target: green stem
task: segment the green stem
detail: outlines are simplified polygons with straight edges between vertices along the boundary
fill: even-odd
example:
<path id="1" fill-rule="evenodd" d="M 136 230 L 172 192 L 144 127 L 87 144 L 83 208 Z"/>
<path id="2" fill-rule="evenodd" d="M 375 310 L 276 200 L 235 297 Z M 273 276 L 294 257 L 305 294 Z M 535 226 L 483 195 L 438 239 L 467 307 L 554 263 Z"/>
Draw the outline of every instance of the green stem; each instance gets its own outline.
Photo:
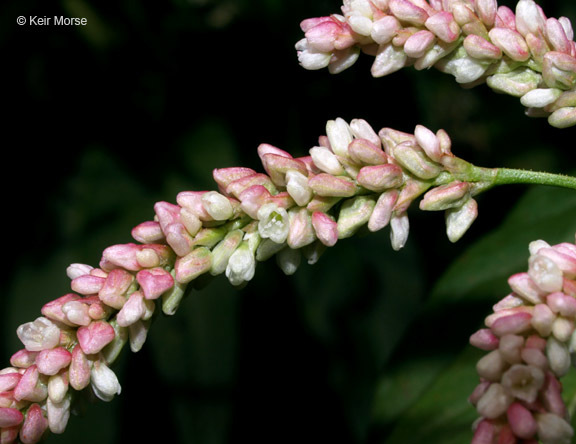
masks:
<path id="1" fill-rule="evenodd" d="M 524 170 L 503 168 L 498 168 L 493 181 L 491 185 L 518 184 L 534 184 L 554 186 L 572 189 L 576 189 L 576 177 L 558 174 L 554 174 L 545 172 L 537 172 L 528 170 Z"/>

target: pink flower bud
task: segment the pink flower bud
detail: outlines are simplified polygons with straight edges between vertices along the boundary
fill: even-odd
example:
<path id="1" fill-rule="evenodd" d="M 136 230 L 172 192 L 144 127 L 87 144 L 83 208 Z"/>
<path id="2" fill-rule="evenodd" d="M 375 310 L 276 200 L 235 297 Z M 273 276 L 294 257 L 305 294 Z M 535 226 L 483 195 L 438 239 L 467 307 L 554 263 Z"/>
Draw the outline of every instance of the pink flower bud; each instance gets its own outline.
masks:
<path id="1" fill-rule="evenodd" d="M 98 353 L 115 338 L 115 333 L 114 329 L 110 324 L 102 320 L 100 321 L 94 321 L 87 326 L 83 326 L 78 329 L 77 334 L 79 344 L 83 352 L 88 355 Z"/>
<path id="2" fill-rule="evenodd" d="M 134 279 L 133 275 L 127 271 L 122 269 L 115 269 L 110 271 L 110 272 L 103 287 L 100 291 L 98 296 L 103 302 L 109 306 L 120 310 L 126 301 L 126 294 L 133 283 Z"/>
<path id="3" fill-rule="evenodd" d="M 561 292 L 554 292 L 556 293 L 549 294 L 546 299 L 548 305 L 552 311 L 566 317 L 572 318 L 576 317 L 576 300 L 573 296 L 568 296 Z"/>
<path id="4" fill-rule="evenodd" d="M 455 21 L 452 13 L 445 11 L 439 11 L 427 19 L 425 23 L 426 28 L 435 34 L 438 38 L 444 42 L 449 43 L 456 41 L 460 34 L 460 26 Z"/>
<path id="5" fill-rule="evenodd" d="M 466 182 L 454 181 L 454 182 L 436 187 L 426 193 L 419 206 L 421 210 L 432 211 L 439 211 L 457 207 L 461 207 L 464 202 L 469 198 L 470 184 Z"/>
<path id="6" fill-rule="evenodd" d="M 494 438 L 496 434 L 496 428 L 493 423 L 487 420 L 483 420 L 478 423 L 476 428 L 472 439 L 471 444 L 490 444 L 494 442 Z"/>
<path id="7" fill-rule="evenodd" d="M 516 61 L 527 61 L 530 57 L 530 51 L 525 41 L 519 33 L 510 29 L 504 28 L 492 28 L 489 32 L 489 36 L 494 45 L 500 48 L 507 56 Z"/>
<path id="8" fill-rule="evenodd" d="M 463 42 L 463 46 L 468 54 L 470 56 L 478 59 L 499 60 L 502 55 L 502 50 L 482 37 L 474 34 L 470 34 L 465 38 Z"/>
<path id="9" fill-rule="evenodd" d="M 188 209 L 202 221 L 212 221 L 213 219 L 206 209 L 202 200 L 203 197 L 206 193 L 206 191 L 185 191 L 177 194 L 176 200 L 180 207 Z M 178 207 L 178 213 L 174 220 L 168 223 L 162 224 L 164 231 L 166 226 L 171 223 L 180 222 L 179 216 L 180 218 L 181 211 Z"/>
<path id="10" fill-rule="evenodd" d="M 82 276 L 77 277 L 72 280 L 71 285 L 72 290 L 76 292 L 84 295 L 88 295 L 97 294 L 100 290 L 105 282 L 105 278 L 87 274 Z"/>
<path id="11" fill-rule="evenodd" d="M 230 183 L 226 189 L 226 193 L 232 195 L 242 201 L 241 196 L 242 192 L 255 185 L 261 185 L 269 191 L 275 190 L 275 187 L 270 177 L 264 174 L 257 173 L 253 175 L 240 178 Z"/>
<path id="12" fill-rule="evenodd" d="M 541 248 L 538 252 L 538 254 L 546 257 L 552 260 L 564 274 L 571 278 L 576 277 L 576 255 L 571 251 L 565 249 L 563 250 L 561 246 L 556 246 L 552 248 Z"/>
<path id="13" fill-rule="evenodd" d="M 304 175 L 307 175 L 307 169 L 304 163 L 296 159 L 275 154 L 270 153 L 262 156 L 263 158 L 263 166 L 275 185 L 282 186 L 286 186 L 286 173 L 289 171 L 297 171 Z"/>
<path id="14" fill-rule="evenodd" d="M 531 412 L 519 402 L 514 402 L 509 407 L 507 411 L 507 416 L 508 422 L 512 430 L 517 437 L 523 439 L 529 439 L 533 438 L 537 431 L 537 424 Z"/>
<path id="15" fill-rule="evenodd" d="M 58 347 L 53 349 L 40 351 L 36 359 L 36 365 L 39 372 L 45 375 L 56 375 L 61 369 L 65 368 L 70 364 L 72 357 L 71 353 L 62 347 Z"/>
<path id="16" fill-rule="evenodd" d="M 423 150 L 414 146 L 408 142 L 404 142 L 397 145 L 393 148 L 393 156 L 398 162 L 398 163 L 420 179 L 429 180 L 438 176 L 442 170 L 440 166 L 427 157 Z"/>
<path id="17" fill-rule="evenodd" d="M 490 329 L 485 328 L 479 330 L 470 337 L 470 344 L 477 348 L 487 351 L 491 351 L 497 349 L 499 345 L 499 341 L 498 337 L 494 335 Z"/>
<path id="18" fill-rule="evenodd" d="M 38 352 L 33 352 L 26 349 L 22 349 L 12 355 L 10 362 L 11 365 L 18 368 L 27 368 L 34 364 Z"/>
<path id="19" fill-rule="evenodd" d="M 22 444 L 34 444 L 40 441 L 44 433 L 48 427 L 48 422 L 43 413 L 42 409 L 38 404 L 34 403 L 29 407 L 21 429 L 19 435 Z"/>
<path id="20" fill-rule="evenodd" d="M 225 191 L 229 184 L 239 179 L 256 174 L 256 171 L 252 169 L 243 167 L 229 167 L 231 168 L 213 169 L 213 177 L 219 187 L 220 191 Z"/>
<path id="21" fill-rule="evenodd" d="M 286 240 L 290 248 L 297 249 L 310 244 L 316 239 L 315 233 L 312 225 L 310 213 L 305 208 L 291 210 L 289 213 L 289 231 Z"/>
<path id="22" fill-rule="evenodd" d="M 543 302 L 543 298 L 545 294 L 532 280 L 526 272 L 513 274 L 508 280 L 509 285 L 515 293 L 523 299 L 535 305 Z"/>
<path id="23" fill-rule="evenodd" d="M 548 41 L 552 46 L 553 50 L 565 53 L 570 54 L 571 49 L 572 45 L 566 34 L 564 27 L 561 22 L 557 19 L 553 18 L 547 18 L 545 25 L 545 31 L 546 37 Z"/>
<path id="24" fill-rule="evenodd" d="M 384 44 L 389 43 L 396 34 L 399 29 L 401 29 L 401 25 L 396 17 L 390 15 L 386 15 L 373 22 L 371 32 L 371 37 L 374 41 L 380 45 Z"/>
<path id="25" fill-rule="evenodd" d="M 102 255 L 101 268 L 111 270 L 117 267 L 123 268 L 130 271 L 138 271 L 141 267 L 137 261 L 136 254 L 141 249 L 139 245 L 132 243 L 120 244 L 109 247 L 104 250 Z"/>
<path id="26" fill-rule="evenodd" d="M 160 201 L 162 202 L 157 202 L 154 206 L 154 210 L 156 214 L 156 218 L 163 232 L 166 226 L 179 221 L 180 206 L 172 204 L 168 202 Z"/>
<path id="27" fill-rule="evenodd" d="M 379 165 L 386 164 L 388 160 L 386 153 L 379 147 L 380 143 L 376 144 L 366 139 L 357 138 L 353 140 L 347 149 L 352 160 L 363 165 Z"/>
<path id="28" fill-rule="evenodd" d="M 42 307 L 41 312 L 45 317 L 51 320 L 60 322 L 70 326 L 73 325 L 67 318 L 66 314 L 62 310 L 63 306 L 69 302 L 78 300 L 82 297 L 72 293 L 69 293 L 57 299 L 46 304 Z"/>
<path id="29" fill-rule="evenodd" d="M 509 315 L 500 317 L 494 321 L 491 327 L 495 335 L 501 337 L 507 334 L 520 334 L 527 331 L 531 328 L 532 314 L 527 312 L 519 312 Z"/>
<path id="30" fill-rule="evenodd" d="M 164 238 L 164 234 L 160 226 L 159 222 L 153 221 L 147 221 L 138 225 L 132 229 L 131 234 L 136 241 L 144 244 L 161 242 Z"/>
<path id="31" fill-rule="evenodd" d="M 310 188 L 316 193 L 321 196 L 332 197 L 350 197 L 355 195 L 356 191 L 356 187 L 353 181 L 343 176 L 334 176 L 325 173 L 321 173 L 312 177 L 308 181 Z"/>
<path id="32" fill-rule="evenodd" d="M 87 387 L 90 381 L 90 370 L 91 368 L 90 363 L 86 356 L 82 350 L 81 346 L 76 346 L 72 351 L 72 358 L 69 369 L 69 383 L 75 390 L 79 391 Z"/>
<path id="33" fill-rule="evenodd" d="M 508 7 L 503 5 L 498 7 L 495 20 L 495 27 L 498 27 L 512 29 L 516 29 L 516 18 L 515 13 Z"/>
<path id="34" fill-rule="evenodd" d="M 147 270 L 142 270 L 137 273 L 136 279 L 141 288 L 143 294 L 146 299 L 156 299 L 171 288 L 175 284 L 172 275 L 167 271 L 162 268 L 158 267 Z"/>
<path id="35" fill-rule="evenodd" d="M 21 378 L 21 374 L 15 371 L 14 372 L 4 373 L 0 374 L 0 393 L 4 392 L 11 391 L 16 387 Z"/>
<path id="36" fill-rule="evenodd" d="M 47 388 L 44 382 L 39 378 L 40 374 L 36 365 L 32 365 L 26 369 L 14 391 L 14 398 L 17 400 L 24 400 L 32 402 L 41 402 L 45 400 L 47 396 Z"/>
<path id="37" fill-rule="evenodd" d="M 395 17 L 401 21 L 407 22 L 413 25 L 419 26 L 424 25 L 429 16 L 424 9 L 417 6 L 412 2 L 408 0 L 390 0 L 389 5 L 390 10 Z"/>
<path id="38" fill-rule="evenodd" d="M 545 408 L 549 412 L 555 414 L 561 417 L 565 417 L 567 413 L 567 409 L 562 396 L 562 385 L 560 382 L 552 372 L 548 371 L 546 375 L 545 381 L 540 393 L 541 398 Z"/>
<path id="39" fill-rule="evenodd" d="M 118 325 L 122 327 L 126 327 L 141 319 L 144 315 L 146 311 L 146 308 L 144 304 L 144 297 L 140 291 L 134 291 L 130 296 L 127 301 L 122 308 L 118 313 L 116 318 Z"/>
<path id="40" fill-rule="evenodd" d="M 576 81 L 576 58 L 572 57 L 571 55 L 556 51 L 548 51 L 543 59 L 542 75 L 545 83 L 548 87 L 563 89 L 571 89 Z"/>
<path id="41" fill-rule="evenodd" d="M 189 235 L 192 236 L 196 235 L 202 227 L 202 222 L 194 212 L 189 209 L 185 208 L 181 208 L 180 213 L 180 220 L 182 224 L 185 228 Z"/>
<path id="42" fill-rule="evenodd" d="M 336 221 L 330 216 L 322 212 L 316 211 L 311 215 L 311 221 L 317 237 L 323 244 L 329 247 L 334 246 L 338 239 L 338 230 Z"/>
<path id="43" fill-rule="evenodd" d="M 531 256 L 529 260 L 529 269 L 528 273 L 530 277 L 541 290 L 548 292 L 552 292 L 561 291 L 563 284 L 563 274 L 554 261 L 540 254 L 536 254 Z"/>
<path id="44" fill-rule="evenodd" d="M 165 225 L 164 232 L 168 245 L 173 249 L 177 256 L 183 256 L 190 252 L 193 243 L 192 238 L 185 226 L 180 222 Z M 143 266 L 142 262 L 146 265 L 158 266 L 153 257 L 153 262 L 148 262 L 145 258 L 140 257 L 137 258 L 139 266 Z"/>
<path id="45" fill-rule="evenodd" d="M 379 192 L 392 188 L 396 188 L 402 185 L 404 179 L 402 170 L 399 166 L 392 164 L 386 164 L 382 165 L 378 165 L 368 166 L 361 168 L 358 174 L 357 179 L 358 184 L 372 191 Z"/>
<path id="46" fill-rule="evenodd" d="M 40 351 L 46 349 L 50 349 L 57 346 L 60 340 L 60 329 L 50 320 L 44 317 L 38 317 L 35 321 L 26 323 L 19 326 L 17 330 L 17 334 L 27 350 L 32 351 Z"/>
<path id="47" fill-rule="evenodd" d="M 404 51 L 409 57 L 418 58 L 423 56 L 436 42 L 436 36 L 431 32 L 427 30 L 421 30 L 411 35 L 406 41 L 404 45 Z"/>
<path id="48" fill-rule="evenodd" d="M 388 225 L 392 216 L 395 207 L 398 200 L 399 194 L 397 190 L 391 189 L 381 194 L 378 199 L 368 222 L 368 229 L 373 232 L 377 231 Z"/>
<path id="49" fill-rule="evenodd" d="M 19 425 L 24 421 L 24 417 L 20 411 L 16 408 L 12 408 L 0 407 L 0 428 L 5 429 L 3 428 L 7 428 L 14 427 Z"/>
<path id="50" fill-rule="evenodd" d="M 187 283 L 193 280 L 200 275 L 210 270 L 212 257 L 211 256 L 211 251 L 205 247 L 195 247 L 190 253 L 183 257 L 177 259 L 174 266 L 176 281 L 180 283 Z"/>

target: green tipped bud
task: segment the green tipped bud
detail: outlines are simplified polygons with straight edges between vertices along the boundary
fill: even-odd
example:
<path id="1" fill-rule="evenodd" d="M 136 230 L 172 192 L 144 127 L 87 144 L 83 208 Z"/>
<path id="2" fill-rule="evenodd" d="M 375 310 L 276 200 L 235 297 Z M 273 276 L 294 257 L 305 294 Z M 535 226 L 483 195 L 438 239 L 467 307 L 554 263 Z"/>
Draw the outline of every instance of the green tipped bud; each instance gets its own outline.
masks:
<path id="1" fill-rule="evenodd" d="M 442 171 L 442 166 L 430 160 L 421 148 L 413 146 L 410 142 L 403 142 L 394 147 L 393 152 L 393 156 L 401 166 L 420 179 L 429 180 L 438 176 Z"/>
<path id="2" fill-rule="evenodd" d="M 351 237 L 360 227 L 368 223 L 369 219 L 376 204 L 376 199 L 372 196 L 357 196 L 356 198 L 345 201 L 341 207 L 337 223 L 338 237 L 340 239 Z"/>
<path id="3" fill-rule="evenodd" d="M 244 232 L 239 228 L 228 233 L 212 250 L 212 264 L 210 270 L 210 275 L 219 275 L 225 271 L 230 257 L 242 241 L 243 240 Z"/>

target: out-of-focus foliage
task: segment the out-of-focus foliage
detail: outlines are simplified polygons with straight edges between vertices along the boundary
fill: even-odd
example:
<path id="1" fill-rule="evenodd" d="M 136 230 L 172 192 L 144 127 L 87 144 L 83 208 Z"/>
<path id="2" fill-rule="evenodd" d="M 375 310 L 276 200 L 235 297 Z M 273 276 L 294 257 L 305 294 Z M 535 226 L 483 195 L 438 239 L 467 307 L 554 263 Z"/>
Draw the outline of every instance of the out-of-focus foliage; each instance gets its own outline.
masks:
<path id="1" fill-rule="evenodd" d="M 555 130 L 544 119 L 527 119 L 518 101 L 483 88 L 462 89 L 448 76 L 432 70 L 422 73 L 408 69 L 378 80 L 369 77 L 369 61 L 361 58 L 352 69 L 336 76 L 300 69 L 293 46 L 301 36 L 300 20 L 337 12 L 339 1 L 201 0 L 154 2 L 71 0 L 48 3 L 35 0 L 4 2 L 0 7 L 0 49 L 3 56 L 2 105 L 5 111 L 1 129 L 4 234 L 0 308 L 1 354 L 6 362 L 19 347 L 14 331 L 19 324 L 34 319 L 44 303 L 69 291 L 65 268 L 70 262 L 98 263 L 101 251 L 108 245 L 130 241 L 130 228 L 153 216 L 152 205 L 159 200 L 174 201 L 177 191 L 213 189 L 212 168 L 241 165 L 261 170 L 256 153 L 258 143 L 269 142 L 300 156 L 316 143 L 327 120 L 337 117 L 366 119 L 374 126 L 410 131 L 419 123 L 451 134 L 454 153 L 479 165 L 526 168 L 573 173 L 573 129 Z M 364 233 L 336 244 L 314 265 L 303 264 L 294 277 L 285 277 L 273 262 L 259 264 L 255 279 L 240 291 L 233 288 L 221 277 L 192 292 L 174 318 L 158 317 L 151 330 L 149 342 L 139 354 L 126 353 L 118 366 L 124 392 L 112 402 L 81 405 L 64 435 L 50 437 L 49 443 L 116 443 L 156 438 L 163 442 L 215 444 L 240 442 L 452 443 L 467 441 L 474 412 L 465 400 L 475 384 L 474 353 L 466 343 L 494 302 L 506 294 L 506 275 L 526 268 L 527 242 L 541 236 L 552 242 L 574 240 L 574 193 L 512 185 L 479 197 L 480 218 L 461 241 L 453 246 L 446 239 L 442 215 L 411 210 L 411 236 L 404 251 L 391 251 L 387 229 L 375 234 Z M 87 27 L 17 26 L 19 15 L 87 17 Z M 576 17 L 576 7 L 568 1 L 541 2 L 548 15 Z"/>

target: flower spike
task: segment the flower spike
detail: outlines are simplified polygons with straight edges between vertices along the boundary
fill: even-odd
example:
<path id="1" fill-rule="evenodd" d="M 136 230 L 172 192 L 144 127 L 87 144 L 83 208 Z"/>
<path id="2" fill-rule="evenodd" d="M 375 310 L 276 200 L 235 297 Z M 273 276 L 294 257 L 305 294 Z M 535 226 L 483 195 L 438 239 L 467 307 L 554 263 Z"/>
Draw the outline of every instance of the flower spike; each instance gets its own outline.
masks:
<path id="1" fill-rule="evenodd" d="M 563 128 L 576 125 L 576 47 L 572 25 L 566 17 L 548 18 L 534 0 L 519 0 L 514 11 L 505 6 L 498 6 L 496 0 L 459 1 L 393 0 L 378 2 L 363 0 L 344 0 L 340 13 L 325 17 L 304 20 L 301 25 L 304 36 L 296 45 L 299 62 L 304 68 L 314 70 L 328 67 L 331 73 L 337 73 L 351 66 L 361 52 L 375 57 L 370 73 L 375 77 L 383 77 L 409 66 L 422 70 L 432 67 L 453 75 L 458 83 L 473 85 L 484 82 L 497 92 L 503 92 L 520 98 L 529 115 L 545 115 L 552 126 Z M 546 93 L 531 94 L 538 89 Z"/>

